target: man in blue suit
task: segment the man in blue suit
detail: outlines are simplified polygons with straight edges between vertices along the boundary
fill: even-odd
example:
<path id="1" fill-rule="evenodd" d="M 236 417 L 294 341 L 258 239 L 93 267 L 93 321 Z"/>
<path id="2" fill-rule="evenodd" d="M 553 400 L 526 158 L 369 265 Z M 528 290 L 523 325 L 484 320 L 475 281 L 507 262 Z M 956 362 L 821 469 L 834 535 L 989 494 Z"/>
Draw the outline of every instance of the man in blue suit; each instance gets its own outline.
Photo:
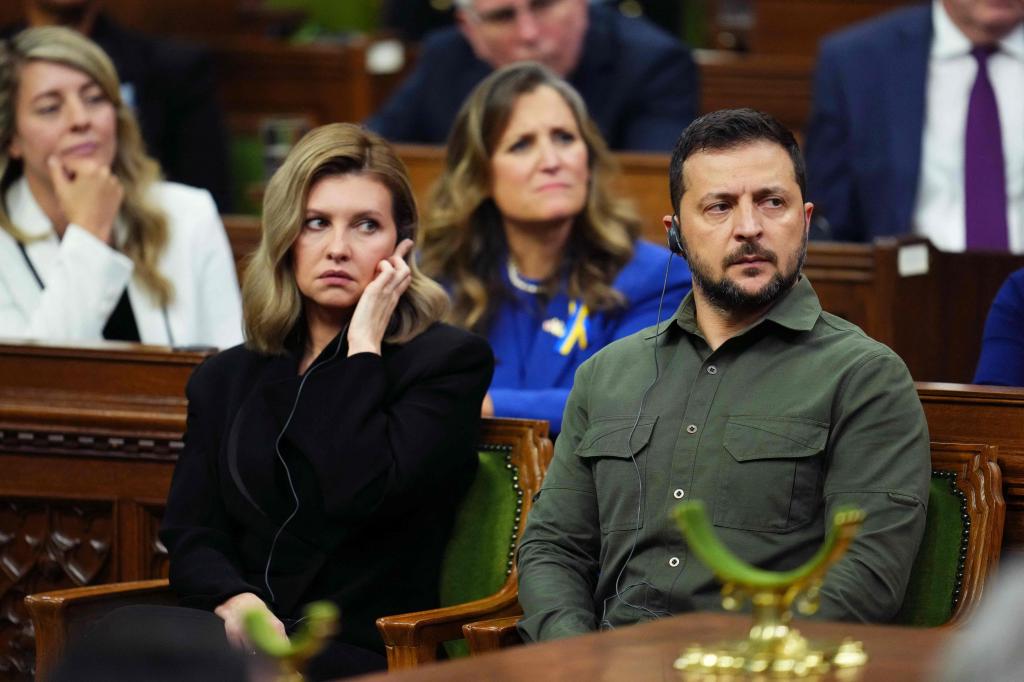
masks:
<path id="1" fill-rule="evenodd" d="M 566 79 L 580 92 L 611 149 L 669 152 L 678 134 L 696 115 L 698 104 L 698 75 L 688 49 L 680 41 L 643 20 L 624 17 L 613 9 L 589 5 L 588 0 L 456 0 L 457 26 L 435 32 L 424 42 L 415 70 L 392 97 L 366 124 L 372 129 L 395 142 L 443 144 L 460 106 L 473 87 L 494 69 L 516 61 L 532 60 L 541 62 Z"/>
<path id="2" fill-rule="evenodd" d="M 935 0 L 930 4 L 895 11 L 827 37 L 821 46 L 815 79 L 813 109 L 806 140 L 809 197 L 825 220 L 824 233 L 828 238 L 846 241 L 869 241 L 877 236 L 913 233 L 926 236 L 941 249 L 959 252 L 968 246 L 965 223 L 965 144 L 969 103 L 980 69 L 972 48 L 987 50 L 987 70 L 998 106 L 1005 170 L 1008 247 L 1015 252 L 1024 252 L 1024 0 Z"/>

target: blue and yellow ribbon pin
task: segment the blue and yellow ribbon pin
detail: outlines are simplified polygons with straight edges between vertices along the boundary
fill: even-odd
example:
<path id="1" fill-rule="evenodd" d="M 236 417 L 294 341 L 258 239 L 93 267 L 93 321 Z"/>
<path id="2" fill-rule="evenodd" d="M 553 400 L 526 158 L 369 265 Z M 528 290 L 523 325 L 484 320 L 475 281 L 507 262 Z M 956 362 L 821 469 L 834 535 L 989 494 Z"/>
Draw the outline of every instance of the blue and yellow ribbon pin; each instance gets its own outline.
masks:
<path id="1" fill-rule="evenodd" d="M 556 344 L 556 351 L 563 356 L 570 354 L 575 346 L 585 350 L 588 344 L 589 311 L 586 305 L 573 300 L 569 302 L 569 317 L 564 334 L 559 338 Z"/>

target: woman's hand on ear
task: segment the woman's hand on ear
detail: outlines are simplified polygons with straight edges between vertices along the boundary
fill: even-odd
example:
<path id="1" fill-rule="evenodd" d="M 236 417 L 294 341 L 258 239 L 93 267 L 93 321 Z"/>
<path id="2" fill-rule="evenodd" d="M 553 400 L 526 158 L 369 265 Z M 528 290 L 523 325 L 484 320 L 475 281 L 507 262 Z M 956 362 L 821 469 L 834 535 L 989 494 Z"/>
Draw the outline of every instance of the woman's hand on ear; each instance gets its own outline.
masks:
<path id="1" fill-rule="evenodd" d="M 119 180 L 107 166 L 85 159 L 69 164 L 62 163 L 57 157 L 51 155 L 48 159 L 49 171 L 59 205 L 67 221 L 85 229 L 105 243 L 111 243 L 114 220 L 119 212 L 124 195 L 124 190 Z"/>
<path id="2" fill-rule="evenodd" d="M 347 337 L 349 356 L 364 352 L 380 355 L 382 342 L 393 313 L 399 300 L 411 282 L 411 270 L 405 260 L 413 245 L 412 239 L 405 239 L 397 245 L 393 255 L 378 263 L 376 275 L 363 292 L 356 306 L 350 321 Z"/>

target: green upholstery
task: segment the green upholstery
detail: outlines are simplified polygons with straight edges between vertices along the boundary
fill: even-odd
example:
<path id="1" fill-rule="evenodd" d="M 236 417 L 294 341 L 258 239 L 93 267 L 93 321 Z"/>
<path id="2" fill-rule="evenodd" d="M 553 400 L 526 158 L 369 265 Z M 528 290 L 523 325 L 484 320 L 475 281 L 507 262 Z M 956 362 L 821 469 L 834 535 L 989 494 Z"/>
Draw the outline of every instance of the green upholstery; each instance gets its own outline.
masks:
<path id="1" fill-rule="evenodd" d="M 901 609 L 894 622 L 907 625 L 931 627 L 946 623 L 952 615 L 954 607 L 960 595 L 961 579 L 967 549 L 970 526 L 966 516 L 966 501 L 964 495 L 957 487 L 955 473 L 935 471 L 931 480 L 925 533 L 913 566 L 910 580 Z"/>
<path id="2" fill-rule="evenodd" d="M 442 606 L 454 605 L 482 598 L 497 592 L 505 582 L 511 568 L 512 553 L 519 522 L 520 495 L 517 470 L 509 461 L 509 447 L 482 448 L 479 453 L 479 467 L 474 481 L 457 513 L 452 535 L 447 546 L 442 566 L 440 590 L 440 601 Z M 468 655 L 468 647 L 463 639 L 444 643 L 448 654 L 452 658 Z"/>
<path id="3" fill-rule="evenodd" d="M 258 136 L 236 133 L 231 136 L 230 145 L 232 190 L 234 208 L 233 212 L 238 214 L 257 215 L 261 214 L 261 207 L 255 197 L 257 193 L 252 190 L 262 184 L 264 180 L 263 146 Z"/>
<path id="4" fill-rule="evenodd" d="M 378 22 L 379 0 L 269 0 L 268 5 L 275 8 L 286 9 L 303 10 L 308 16 L 306 31 L 308 34 L 313 28 L 329 32 L 352 31 L 367 33 L 376 29 Z"/>

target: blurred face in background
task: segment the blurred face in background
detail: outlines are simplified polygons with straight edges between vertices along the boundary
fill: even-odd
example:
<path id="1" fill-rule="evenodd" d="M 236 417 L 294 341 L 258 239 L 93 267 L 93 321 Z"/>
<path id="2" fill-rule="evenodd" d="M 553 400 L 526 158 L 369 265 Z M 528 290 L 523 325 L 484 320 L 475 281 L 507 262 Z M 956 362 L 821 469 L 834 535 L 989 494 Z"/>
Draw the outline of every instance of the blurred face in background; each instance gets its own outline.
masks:
<path id="1" fill-rule="evenodd" d="M 11 157 L 23 161 L 25 174 L 34 189 L 52 186 L 47 159 L 54 156 L 70 175 L 81 162 L 88 161 L 108 167 L 112 165 L 117 150 L 117 123 L 115 106 L 96 82 L 86 73 L 62 64 L 33 59 L 21 69 L 15 105 L 15 130 L 8 150 Z"/>
<path id="2" fill-rule="evenodd" d="M 458 24 L 478 58 L 497 68 L 519 61 L 538 61 L 563 77 L 571 73 L 578 64 L 588 21 L 588 0 L 468 0 L 457 12 Z"/>
<path id="3" fill-rule="evenodd" d="M 944 7 L 952 20 L 971 41 L 977 44 L 983 44 L 997 41 L 1009 33 L 1024 20 L 1024 0 L 943 0 Z"/>
<path id="4" fill-rule="evenodd" d="M 548 86 L 539 86 L 534 91 L 518 96 L 509 120 L 492 153 L 491 162 L 491 195 L 506 224 L 529 224 L 562 223 L 573 220 L 584 209 L 589 185 L 589 154 L 573 112 L 559 93 Z"/>

